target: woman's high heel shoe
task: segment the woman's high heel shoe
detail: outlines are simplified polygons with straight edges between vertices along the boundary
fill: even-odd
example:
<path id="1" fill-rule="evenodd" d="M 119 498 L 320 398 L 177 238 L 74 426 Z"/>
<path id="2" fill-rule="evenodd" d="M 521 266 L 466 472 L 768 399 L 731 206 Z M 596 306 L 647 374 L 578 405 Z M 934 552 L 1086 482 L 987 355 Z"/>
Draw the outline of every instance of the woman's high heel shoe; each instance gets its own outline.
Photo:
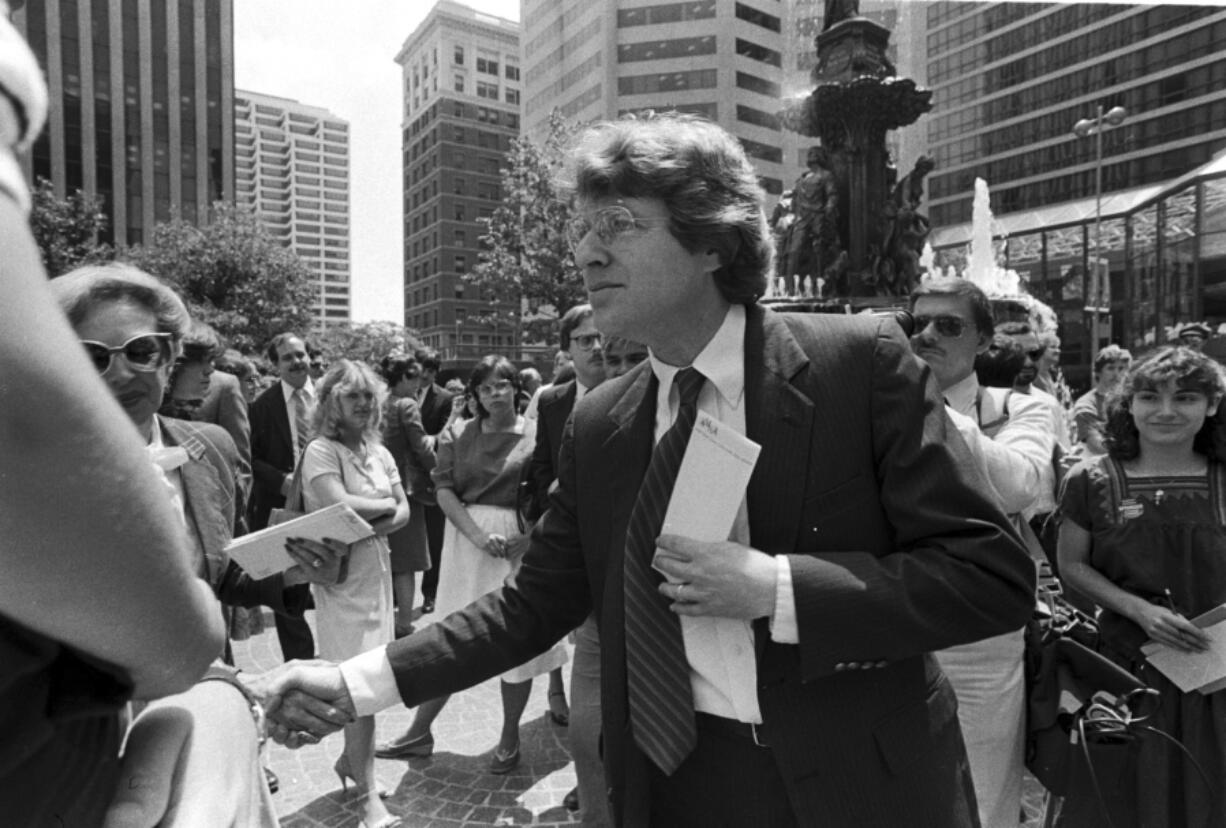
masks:
<path id="1" fill-rule="evenodd" d="M 333 768 L 341 783 L 343 792 L 348 794 L 348 781 L 351 780 L 355 783 L 355 793 L 360 792 L 362 788 L 352 771 L 348 759 L 347 754 L 342 753 L 337 759 Z M 389 792 L 380 786 L 375 785 L 378 796 L 382 799 L 388 798 Z M 381 822 L 379 826 L 373 828 L 380 828 Z"/>

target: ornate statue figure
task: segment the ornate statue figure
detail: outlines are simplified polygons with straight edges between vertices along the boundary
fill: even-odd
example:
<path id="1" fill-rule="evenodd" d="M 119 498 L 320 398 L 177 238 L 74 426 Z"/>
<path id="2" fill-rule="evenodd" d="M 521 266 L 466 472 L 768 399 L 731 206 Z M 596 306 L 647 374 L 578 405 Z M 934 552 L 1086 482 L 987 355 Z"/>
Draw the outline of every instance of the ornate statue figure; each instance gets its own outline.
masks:
<path id="1" fill-rule="evenodd" d="M 923 195 L 923 180 L 936 164 L 928 155 L 922 155 L 911 171 L 895 185 L 885 208 L 886 215 L 892 215 L 892 226 L 888 228 L 882 247 L 884 254 L 877 270 L 878 277 L 891 292 L 896 294 L 908 292 L 919 275 L 919 260 L 930 229 L 929 220 L 918 211 Z"/>
<path id="2" fill-rule="evenodd" d="M 837 23 L 843 20 L 859 16 L 859 0 L 825 0 L 824 7 L 823 31 L 827 30 Z"/>
<path id="3" fill-rule="evenodd" d="M 829 155 L 822 146 L 810 147 L 807 158 L 808 170 L 797 179 L 792 192 L 792 217 L 783 234 L 778 267 L 789 295 L 795 294 L 796 287 L 795 279 L 799 277 L 803 287 L 811 276 L 816 291 L 818 278 L 830 279 L 825 271 L 834 264 L 840 251 L 836 228 L 838 205 L 837 187 Z"/>

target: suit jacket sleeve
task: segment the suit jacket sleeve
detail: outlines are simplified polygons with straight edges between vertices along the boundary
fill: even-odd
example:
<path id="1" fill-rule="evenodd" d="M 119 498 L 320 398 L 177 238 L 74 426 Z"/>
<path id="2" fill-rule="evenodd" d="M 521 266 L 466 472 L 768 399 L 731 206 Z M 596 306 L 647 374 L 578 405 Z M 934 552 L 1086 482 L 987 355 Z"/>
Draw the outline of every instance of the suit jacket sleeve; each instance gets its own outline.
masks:
<path id="1" fill-rule="evenodd" d="M 851 539 L 876 500 L 892 535 L 893 552 L 851 548 L 789 555 L 800 635 L 801 677 L 804 682 L 833 673 L 839 662 L 900 659 L 1020 629 L 1033 612 L 1036 568 L 1001 510 L 992 500 L 985 479 L 945 414 L 943 402 L 926 366 L 914 356 L 896 324 L 880 324 L 871 355 L 857 352 L 855 372 L 871 376 L 871 447 L 874 475 L 860 475 L 839 490 L 819 496 L 826 510 L 843 509 L 830 521 L 830 533 Z"/>
<path id="2" fill-rule="evenodd" d="M 237 382 L 227 382 L 222 388 L 219 400 L 217 424 L 223 427 L 233 438 L 238 452 L 239 465 L 238 469 L 240 485 L 249 493 L 252 479 L 250 426 L 247 403 Z"/>
<path id="3" fill-rule="evenodd" d="M 538 406 L 536 441 L 529 465 L 528 475 L 532 488 L 532 504 L 531 511 L 527 516 L 529 520 L 537 521 L 547 507 L 549 488 L 556 478 L 555 463 L 558 448 L 553 442 L 550 435 L 552 430 L 549 426 L 547 419 L 550 415 L 550 409 L 557 399 L 554 394 L 546 392 L 540 399 Z"/>
<path id="4" fill-rule="evenodd" d="M 404 435 L 409 456 L 409 471 L 425 473 L 414 477 L 424 477 L 424 483 L 429 485 L 429 474 L 436 464 L 437 460 L 435 451 L 425 430 L 419 407 L 415 401 L 406 398 L 406 405 L 398 408 L 399 427 Z M 410 481 L 403 478 L 402 483 L 406 489 L 410 487 Z"/>
<path id="5" fill-rule="evenodd" d="M 274 430 L 272 406 L 265 392 L 250 407 L 250 447 L 255 483 L 268 493 L 279 493 L 286 472 L 267 460 L 270 454 L 270 445 Z M 279 393 L 276 385 L 271 389 Z"/>

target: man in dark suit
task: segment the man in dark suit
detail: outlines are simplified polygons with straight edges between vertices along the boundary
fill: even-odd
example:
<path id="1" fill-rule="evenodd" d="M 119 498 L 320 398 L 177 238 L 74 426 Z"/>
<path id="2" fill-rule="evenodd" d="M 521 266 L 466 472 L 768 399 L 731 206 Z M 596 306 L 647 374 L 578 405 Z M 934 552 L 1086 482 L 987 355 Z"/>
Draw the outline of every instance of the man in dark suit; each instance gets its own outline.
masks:
<path id="1" fill-rule="evenodd" d="M 427 435 L 434 441 L 447 423 L 451 412 L 453 395 L 437 384 L 436 379 L 441 366 L 440 357 L 435 349 L 423 347 L 414 353 L 421 370 L 420 384 L 417 397 L 423 426 Z M 433 611 L 441 563 L 441 554 L 446 518 L 435 502 L 424 504 L 424 513 L 431 566 L 422 576 L 423 613 L 429 613 Z"/>
<path id="2" fill-rule="evenodd" d="M 1035 569 L 946 416 L 935 384 L 891 318 L 775 314 L 756 304 L 771 268 L 770 236 L 756 174 L 736 139 L 717 126 L 689 116 L 669 115 L 597 125 L 581 136 L 570 165 L 578 212 L 568 229 L 601 332 L 646 343 L 651 360 L 594 390 L 576 407 L 562 443 L 558 482 L 514 582 L 436 625 L 334 668 L 298 665 L 266 680 L 260 691 L 282 697 L 278 728 L 323 729 L 294 688 L 365 715 L 399 701 L 410 705 L 473 685 L 544 650 L 594 610 L 601 639 L 603 749 L 615 819 L 625 826 L 971 826 L 977 824 L 973 789 L 950 686 L 930 651 L 1016 629 L 1033 612 Z M 665 501 L 672 502 L 672 472 L 695 419 L 704 430 L 741 432 L 762 447 L 727 540 L 708 542 L 660 533 Z"/>
<path id="3" fill-rule="evenodd" d="M 535 521 L 543 514 L 547 505 L 548 489 L 556 478 L 556 461 L 562 442 L 564 427 L 577 401 L 604 380 L 603 357 L 601 335 L 596 329 L 591 304 L 582 304 L 572 308 L 563 315 L 559 328 L 560 348 L 572 356 L 576 379 L 544 388 L 539 395 L 537 405 L 537 438 L 529 470 L 532 492 L 532 505 L 528 514 L 529 519 Z"/>
<path id="4" fill-rule="evenodd" d="M 267 527 L 271 509 L 283 507 L 294 469 L 304 447 L 311 437 L 310 422 L 315 403 L 314 387 L 309 375 L 309 357 L 304 340 L 294 333 L 281 333 L 268 346 L 267 358 L 279 374 L 280 380 L 260 394 L 250 406 L 251 454 L 254 477 L 249 514 L 252 531 Z M 274 618 L 284 659 L 309 659 L 314 657 L 314 639 L 304 618 L 275 613 Z M 305 592 L 307 587 L 294 587 Z"/>

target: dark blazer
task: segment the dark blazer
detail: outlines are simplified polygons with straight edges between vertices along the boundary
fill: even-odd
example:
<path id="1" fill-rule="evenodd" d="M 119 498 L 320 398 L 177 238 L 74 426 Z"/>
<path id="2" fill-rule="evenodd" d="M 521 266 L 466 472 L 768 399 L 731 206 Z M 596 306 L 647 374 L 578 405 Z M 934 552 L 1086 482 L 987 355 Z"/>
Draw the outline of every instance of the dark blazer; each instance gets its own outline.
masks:
<path id="1" fill-rule="evenodd" d="M 222 371 L 216 371 L 211 375 L 209 390 L 193 419 L 197 421 L 213 423 L 224 428 L 234 441 L 239 455 L 239 475 L 244 491 L 251 492 L 251 445 L 248 407 L 238 378 Z"/>
<path id="2" fill-rule="evenodd" d="M 453 394 L 437 384 L 432 384 L 426 390 L 420 404 L 421 419 L 426 432 L 430 436 L 437 436 L 446 425 L 451 413 L 452 400 Z"/>
<path id="3" fill-rule="evenodd" d="M 223 604 L 244 607 L 267 606 L 282 613 L 300 615 L 305 607 L 305 593 L 292 588 L 287 591 L 281 573 L 257 581 L 226 555 L 225 548 L 233 537 L 244 534 L 246 530 L 242 490 L 237 481 L 238 452 L 231 438 L 222 428 L 211 424 L 159 417 L 165 446 L 182 446 L 188 452 L 189 462 L 179 467 L 183 483 L 185 511 L 192 544 L 198 556 L 197 570 L 210 584 Z"/>
<path id="4" fill-rule="evenodd" d="M 253 480 L 249 515 L 252 531 L 267 527 L 270 509 L 284 507 L 285 499 L 280 490 L 285 477 L 293 471 L 296 458 L 282 385 L 279 380 L 259 395 L 249 408 Z"/>
<path id="5" fill-rule="evenodd" d="M 409 397 L 392 398 L 388 401 L 383 432 L 384 445 L 395 459 L 405 492 L 417 502 L 431 504 L 435 503 L 434 485 L 430 473 L 437 462 L 435 451 L 425 431 L 416 401 Z"/>
<path id="6" fill-rule="evenodd" d="M 526 516 L 531 521 L 537 520 L 544 512 L 547 506 L 548 490 L 557 476 L 556 467 L 566 422 L 574 407 L 577 394 L 576 380 L 561 385 L 549 387 L 541 391 L 538 399 L 536 443 L 527 473 L 531 489 L 532 505 Z"/>
<path id="7" fill-rule="evenodd" d="M 778 765 L 800 826 L 968 826 L 976 823 L 975 803 L 952 690 L 930 652 L 1020 628 L 1033 611 L 1035 572 L 1024 547 L 995 503 L 959 435 L 947 423 L 938 389 L 893 320 L 853 316 L 775 314 L 752 305 L 747 308 L 744 402 L 748 435 L 763 447 L 747 492 L 751 544 L 770 555 L 789 555 L 801 644 L 784 646 L 770 640 L 766 618 L 756 620 L 758 696 L 764 723 L 759 729 Z M 559 481 L 513 585 L 489 594 L 454 616 L 387 647 L 402 700 L 409 706 L 478 683 L 548 648 L 595 610 L 601 640 L 603 748 L 615 813 L 622 826 L 647 825 L 647 765 L 631 739 L 626 691 L 623 560 L 628 520 L 652 451 L 657 382 L 647 362 L 622 377 L 603 384 L 577 404 L 561 448 Z"/>

